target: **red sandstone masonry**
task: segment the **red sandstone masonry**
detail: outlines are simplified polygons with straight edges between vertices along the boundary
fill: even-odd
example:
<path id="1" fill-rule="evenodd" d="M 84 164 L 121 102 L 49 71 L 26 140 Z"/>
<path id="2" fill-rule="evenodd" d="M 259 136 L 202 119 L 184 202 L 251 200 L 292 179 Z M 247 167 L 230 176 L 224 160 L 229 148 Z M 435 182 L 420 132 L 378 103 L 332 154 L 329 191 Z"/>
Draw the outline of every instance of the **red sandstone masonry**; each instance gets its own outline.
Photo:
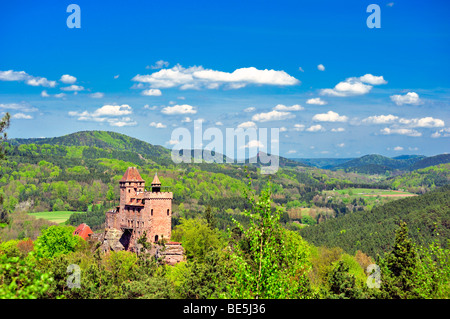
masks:
<path id="1" fill-rule="evenodd" d="M 171 234 L 172 201 L 173 197 L 173 192 L 160 192 L 161 183 L 156 175 L 152 183 L 152 191 L 145 191 L 145 182 L 135 167 L 129 167 L 122 178 L 119 182 L 120 188 L 120 205 L 114 210 L 106 213 L 106 229 L 112 228 L 130 232 L 131 234 L 128 250 L 133 250 L 136 245 L 138 238 L 142 236 L 145 230 L 148 242 L 155 242 L 161 239 L 170 240 Z"/>

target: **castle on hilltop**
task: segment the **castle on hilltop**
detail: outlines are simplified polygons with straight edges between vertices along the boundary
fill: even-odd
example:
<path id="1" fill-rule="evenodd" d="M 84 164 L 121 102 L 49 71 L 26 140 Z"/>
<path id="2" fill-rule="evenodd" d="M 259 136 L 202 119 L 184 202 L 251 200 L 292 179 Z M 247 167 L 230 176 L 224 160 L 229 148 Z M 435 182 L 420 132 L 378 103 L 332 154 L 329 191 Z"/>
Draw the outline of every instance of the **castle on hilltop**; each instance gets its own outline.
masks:
<path id="1" fill-rule="evenodd" d="M 115 230 L 121 232 L 120 242 L 125 250 L 133 251 L 137 251 L 138 239 L 145 234 L 148 242 L 152 243 L 156 243 L 161 240 L 169 241 L 171 236 L 171 227 L 172 207 L 173 193 L 161 191 L 161 183 L 156 173 L 151 185 L 151 188 L 146 191 L 145 182 L 140 175 L 136 167 L 129 167 L 119 182 L 120 192 L 120 204 L 115 209 L 111 210 L 106 213 L 106 232 Z"/>

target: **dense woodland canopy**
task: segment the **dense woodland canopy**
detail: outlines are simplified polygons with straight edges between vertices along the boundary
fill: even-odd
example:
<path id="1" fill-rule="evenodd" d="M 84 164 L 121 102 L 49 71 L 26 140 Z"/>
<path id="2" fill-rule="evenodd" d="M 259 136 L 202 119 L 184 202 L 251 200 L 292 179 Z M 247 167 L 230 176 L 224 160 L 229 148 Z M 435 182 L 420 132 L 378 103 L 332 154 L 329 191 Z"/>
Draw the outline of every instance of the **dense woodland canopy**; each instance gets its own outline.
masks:
<path id="1" fill-rule="evenodd" d="M 285 159 L 277 173 L 272 175 L 260 175 L 258 165 L 220 164 L 174 164 L 167 149 L 149 144 L 118 133 L 89 131 L 51 139 L 11 140 L 5 147 L 7 158 L 0 166 L 0 297 L 9 298 L 327 298 L 448 298 L 450 289 L 448 242 L 450 236 L 449 163 L 443 156 L 433 158 L 407 157 L 388 160 L 372 156 L 332 170 L 321 169 Z M 181 241 L 186 250 L 187 261 L 168 267 L 144 253 L 114 252 L 102 255 L 94 242 L 85 242 L 72 234 L 74 228 L 84 221 L 96 232 L 103 232 L 105 211 L 118 204 L 118 182 L 128 166 L 135 166 L 148 183 L 156 172 L 164 186 L 174 193 L 172 228 L 174 239 Z M 79 264 L 82 271 L 82 289 L 66 289 L 67 269 L 68 264 Z M 33 217 L 33 212 L 52 212 L 74 211 L 64 226 Z M 368 289 L 366 270 L 371 263 L 381 266 L 381 288 Z M 383 195 L 398 190 L 422 195 L 400 199 Z M 408 247 L 408 258 L 399 257 L 400 247 Z M 376 191 L 375 195 L 363 195 L 370 190 Z"/>

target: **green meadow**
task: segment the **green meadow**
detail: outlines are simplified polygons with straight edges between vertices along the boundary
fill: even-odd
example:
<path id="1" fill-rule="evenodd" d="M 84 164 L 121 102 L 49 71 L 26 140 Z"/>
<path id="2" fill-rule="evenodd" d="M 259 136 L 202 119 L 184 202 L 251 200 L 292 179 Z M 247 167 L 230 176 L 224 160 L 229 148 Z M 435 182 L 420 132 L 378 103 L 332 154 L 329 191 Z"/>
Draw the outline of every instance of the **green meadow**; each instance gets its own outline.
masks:
<path id="1" fill-rule="evenodd" d="M 50 212 L 42 212 L 30 213 L 28 214 L 37 218 L 42 218 L 59 224 L 64 223 L 69 219 L 70 215 L 77 213 L 81 213 L 80 212 L 66 211 L 54 211 Z"/>

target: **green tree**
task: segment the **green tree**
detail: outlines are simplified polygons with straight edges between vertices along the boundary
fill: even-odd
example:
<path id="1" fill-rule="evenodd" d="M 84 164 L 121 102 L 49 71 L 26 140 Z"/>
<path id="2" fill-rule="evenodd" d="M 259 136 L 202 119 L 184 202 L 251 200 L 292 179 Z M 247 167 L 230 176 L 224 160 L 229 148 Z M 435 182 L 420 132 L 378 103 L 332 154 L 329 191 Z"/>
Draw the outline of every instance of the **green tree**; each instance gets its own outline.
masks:
<path id="1" fill-rule="evenodd" d="M 190 219 L 180 218 L 180 224 L 175 227 L 172 233 L 171 239 L 175 241 L 181 241 L 187 257 L 196 259 L 203 260 L 206 255 L 209 251 L 215 250 L 221 247 L 221 242 L 219 236 L 218 231 L 210 228 L 207 222 L 203 219 L 198 218 L 194 219 Z"/>
<path id="2" fill-rule="evenodd" d="M 2 160 L 6 158 L 4 147 L 4 142 L 7 138 L 7 133 L 4 131 L 9 127 L 10 123 L 10 114 L 8 113 L 6 113 L 0 121 L 0 160 Z"/>
<path id="3" fill-rule="evenodd" d="M 281 209 L 277 208 L 272 212 L 270 183 L 267 188 L 263 190 L 256 201 L 254 195 L 250 195 L 249 199 L 252 209 L 244 212 L 250 219 L 250 225 L 245 231 L 243 226 L 236 221 L 236 225 L 242 234 L 240 240 L 228 247 L 230 259 L 226 266 L 231 277 L 227 287 L 227 292 L 221 295 L 225 297 L 232 298 L 307 298 L 311 296 L 308 274 L 311 268 L 309 260 L 310 247 L 297 233 L 283 229 L 280 223 Z"/>
<path id="4" fill-rule="evenodd" d="M 387 254 L 385 258 L 380 260 L 380 267 L 382 271 L 381 286 L 381 290 L 385 293 L 388 298 L 401 299 L 418 298 L 419 296 L 416 291 L 417 284 L 416 279 L 418 262 L 418 258 L 415 245 L 408 236 L 408 228 L 405 222 L 401 222 L 399 228 L 396 232 L 395 241 L 392 251 Z"/>
<path id="5" fill-rule="evenodd" d="M 349 273 L 350 267 L 343 261 L 341 259 L 333 269 L 330 275 L 329 279 L 331 298 L 346 299 L 358 299 L 363 297 L 362 291 L 357 285 L 355 276 Z"/>
<path id="6" fill-rule="evenodd" d="M 35 244 L 35 249 L 38 257 L 54 258 L 53 257 L 75 251 L 77 247 L 79 247 L 83 240 L 80 236 L 73 235 L 74 227 L 70 226 L 51 226 L 46 229 L 42 231 L 41 235 L 36 239 Z"/>

